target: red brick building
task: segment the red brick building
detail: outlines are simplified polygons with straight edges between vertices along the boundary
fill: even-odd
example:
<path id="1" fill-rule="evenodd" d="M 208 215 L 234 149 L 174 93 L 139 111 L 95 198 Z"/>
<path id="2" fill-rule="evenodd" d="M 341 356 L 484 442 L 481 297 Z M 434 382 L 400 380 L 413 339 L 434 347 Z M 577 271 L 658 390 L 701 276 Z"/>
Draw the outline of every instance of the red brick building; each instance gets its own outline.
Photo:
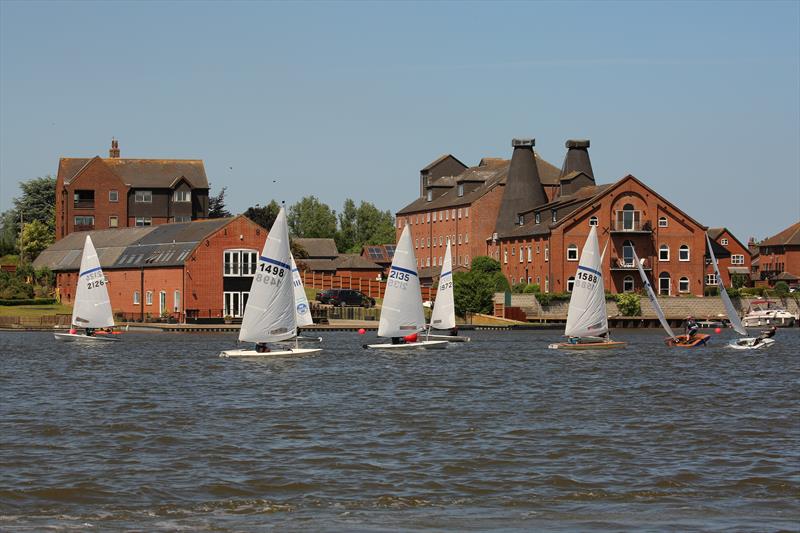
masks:
<path id="1" fill-rule="evenodd" d="M 109 294 L 114 312 L 128 319 L 139 320 L 167 316 L 180 320 L 220 319 L 225 316 L 240 317 L 244 311 L 258 258 L 267 236 L 267 230 L 243 216 L 231 218 L 141 227 L 89 231 L 97 250 L 103 270 L 109 284 Z M 68 235 L 41 253 L 34 263 L 35 268 L 46 266 L 55 271 L 57 288 L 64 303 L 72 305 L 86 232 L 76 232 Z"/>
<path id="2" fill-rule="evenodd" d="M 800 279 L 800 220 L 772 237 L 766 239 L 758 244 L 759 254 L 758 272 L 756 273 L 761 284 L 767 284 L 772 287 L 779 281 L 784 281 L 791 287 L 797 286 Z"/>
<path id="3" fill-rule="evenodd" d="M 747 285 L 750 285 L 750 276 L 752 264 L 752 258 L 749 248 L 735 237 L 726 227 L 709 228 L 707 232 L 713 247 L 716 243 L 714 250 L 720 272 L 726 287 L 732 287 L 732 278 L 733 274 L 739 274 L 747 277 Z M 706 278 L 704 283 L 708 286 L 713 286 L 717 283 L 713 267 L 709 262 L 705 271 Z"/>
<path id="4" fill-rule="evenodd" d="M 607 289 L 613 292 L 633 291 L 642 287 L 633 259 L 633 250 L 642 259 L 653 286 L 662 294 L 703 294 L 705 278 L 706 228 L 665 198 L 634 177 L 627 176 L 612 184 L 596 185 L 588 152 L 589 140 L 571 140 L 566 142 L 567 152 L 561 170 L 541 160 L 534 152 L 532 139 L 514 139 L 511 162 L 485 159 L 476 167 L 469 168 L 455 176 L 436 176 L 436 165 L 427 167 L 425 194 L 397 213 L 398 233 L 404 224 L 410 224 L 421 268 L 439 264 L 444 253 L 442 245 L 449 235 L 454 247 L 454 266 L 467 265 L 475 255 L 488 255 L 500 261 L 504 273 L 511 283 L 536 283 L 546 292 L 570 291 L 580 254 L 591 225 L 598 225 L 602 245 L 607 245 L 604 266 Z"/>
<path id="5" fill-rule="evenodd" d="M 209 185 L 202 160 L 146 159 L 121 159 L 118 140 L 113 140 L 108 158 L 60 158 L 56 186 L 56 241 L 74 232 L 139 226 L 143 227 L 171 222 L 183 222 L 207 218 Z"/>

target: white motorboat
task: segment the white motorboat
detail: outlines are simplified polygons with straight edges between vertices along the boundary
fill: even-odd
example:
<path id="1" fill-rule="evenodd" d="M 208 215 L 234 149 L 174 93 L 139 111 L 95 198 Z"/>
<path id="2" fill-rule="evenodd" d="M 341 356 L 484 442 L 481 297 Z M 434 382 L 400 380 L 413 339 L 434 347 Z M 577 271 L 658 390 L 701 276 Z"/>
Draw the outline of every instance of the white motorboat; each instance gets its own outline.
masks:
<path id="1" fill-rule="evenodd" d="M 118 335 L 107 332 L 99 333 L 95 331 L 102 328 L 110 328 L 114 326 L 113 312 L 111 306 L 107 288 L 107 281 L 102 271 L 97 253 L 90 236 L 86 235 L 80 267 L 71 322 L 73 328 L 68 332 L 62 332 L 54 333 L 55 339 L 68 342 L 107 342 L 120 340 Z"/>
<path id="2" fill-rule="evenodd" d="M 750 303 L 750 308 L 748 312 L 744 317 L 742 321 L 745 327 L 761 327 L 765 326 L 790 327 L 794 325 L 796 319 L 794 315 L 769 300 L 761 299 L 763 300 L 755 300 Z"/>
<path id="3" fill-rule="evenodd" d="M 256 349 L 233 349 L 220 352 L 220 357 L 265 357 L 306 355 L 320 352 L 321 349 L 300 348 L 297 343 L 298 304 L 295 299 L 295 291 L 292 271 L 293 259 L 290 252 L 288 231 L 285 210 L 281 208 L 274 224 L 267 237 L 251 286 L 250 293 L 239 333 L 239 341 L 256 343 Z M 282 347 L 278 350 L 267 349 L 267 343 L 276 343 L 295 339 L 295 347 Z"/>

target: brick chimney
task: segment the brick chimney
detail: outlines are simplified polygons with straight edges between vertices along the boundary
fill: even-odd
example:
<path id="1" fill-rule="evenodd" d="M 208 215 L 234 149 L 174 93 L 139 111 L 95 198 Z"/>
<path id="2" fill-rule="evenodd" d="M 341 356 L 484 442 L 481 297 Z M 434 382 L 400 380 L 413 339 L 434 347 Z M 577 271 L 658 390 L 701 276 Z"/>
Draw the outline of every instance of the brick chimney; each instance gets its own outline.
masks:
<path id="1" fill-rule="evenodd" d="M 120 151 L 119 147 L 118 142 L 119 141 L 114 138 L 112 138 L 111 145 L 111 147 L 109 151 L 109 158 L 120 158 Z"/>
<path id="2" fill-rule="evenodd" d="M 547 197 L 541 182 L 533 149 L 536 139 L 512 139 L 513 151 L 496 225 L 496 232 L 502 234 L 511 230 L 518 222 L 518 214 L 548 202 Z"/>

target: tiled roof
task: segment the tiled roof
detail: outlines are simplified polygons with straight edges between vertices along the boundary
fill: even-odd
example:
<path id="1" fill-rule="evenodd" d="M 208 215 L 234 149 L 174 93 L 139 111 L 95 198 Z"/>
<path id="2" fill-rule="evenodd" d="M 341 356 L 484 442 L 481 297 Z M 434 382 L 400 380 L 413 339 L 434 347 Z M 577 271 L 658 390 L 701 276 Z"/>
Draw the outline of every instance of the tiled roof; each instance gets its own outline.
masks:
<path id="1" fill-rule="evenodd" d="M 331 259 L 337 257 L 339 254 L 334 239 L 328 238 L 294 238 L 294 242 L 303 248 L 307 253 L 310 259 L 317 259 L 324 258 Z"/>
<path id="2" fill-rule="evenodd" d="M 338 270 L 371 270 L 382 271 L 383 267 L 365 258 L 358 254 L 342 254 L 333 262 Z"/>
<path id="3" fill-rule="evenodd" d="M 210 188 L 202 160 L 152 159 L 100 158 L 123 182 L 132 187 L 170 188 L 177 178 L 184 177 L 193 188 Z M 69 184 L 86 164 L 95 158 L 60 158 L 59 171 L 65 184 Z"/>
<path id="4" fill-rule="evenodd" d="M 759 247 L 774 246 L 786 246 L 784 245 L 800 246 L 800 220 L 779 233 L 759 243 Z"/>
<path id="5" fill-rule="evenodd" d="M 305 271 L 326 272 L 335 272 L 336 268 L 335 261 L 331 259 L 303 259 L 299 261 L 301 269 Z"/>
<path id="6" fill-rule="evenodd" d="M 719 227 L 713 228 L 709 227 L 707 231 L 708 236 L 712 240 L 716 240 L 725 231 L 725 227 Z"/>

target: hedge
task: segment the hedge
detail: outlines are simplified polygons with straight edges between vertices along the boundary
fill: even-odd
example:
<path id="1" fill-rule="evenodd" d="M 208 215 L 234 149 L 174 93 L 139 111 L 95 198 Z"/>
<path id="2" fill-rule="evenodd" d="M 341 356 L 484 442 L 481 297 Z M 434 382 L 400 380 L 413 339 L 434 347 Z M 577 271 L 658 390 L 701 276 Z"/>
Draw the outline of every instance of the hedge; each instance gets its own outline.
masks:
<path id="1" fill-rule="evenodd" d="M 0 299 L 0 305 L 7 306 L 34 305 L 51 305 L 56 303 L 58 301 L 54 298 L 37 298 L 35 299 Z"/>

